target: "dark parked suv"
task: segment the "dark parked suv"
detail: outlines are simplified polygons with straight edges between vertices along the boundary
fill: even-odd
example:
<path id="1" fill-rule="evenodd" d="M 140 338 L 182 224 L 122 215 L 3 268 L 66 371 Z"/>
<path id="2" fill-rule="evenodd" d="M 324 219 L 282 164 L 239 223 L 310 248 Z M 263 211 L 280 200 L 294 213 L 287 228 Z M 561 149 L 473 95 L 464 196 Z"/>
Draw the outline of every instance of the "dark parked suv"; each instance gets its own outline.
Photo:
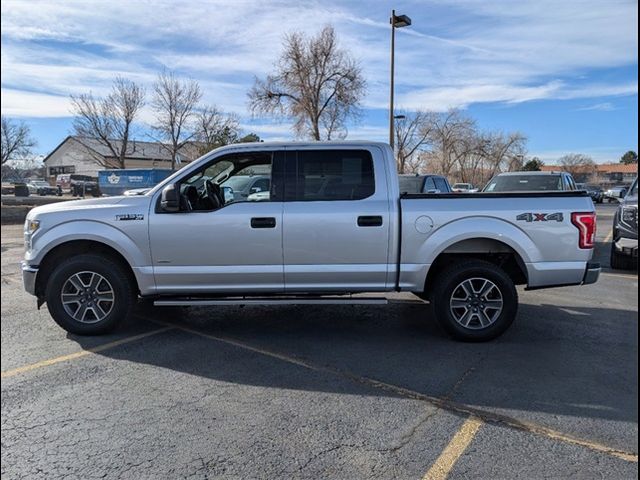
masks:
<path id="1" fill-rule="evenodd" d="M 637 177 L 624 199 L 621 202 L 614 217 L 613 234 L 613 240 L 611 250 L 611 264 L 612 268 L 621 269 L 630 269 L 637 268 L 638 248 L 638 181 Z"/>
<path id="2" fill-rule="evenodd" d="M 452 188 L 446 178 L 440 175 L 428 174 L 401 174 L 398 176 L 399 180 L 400 193 L 448 193 L 452 192 Z"/>

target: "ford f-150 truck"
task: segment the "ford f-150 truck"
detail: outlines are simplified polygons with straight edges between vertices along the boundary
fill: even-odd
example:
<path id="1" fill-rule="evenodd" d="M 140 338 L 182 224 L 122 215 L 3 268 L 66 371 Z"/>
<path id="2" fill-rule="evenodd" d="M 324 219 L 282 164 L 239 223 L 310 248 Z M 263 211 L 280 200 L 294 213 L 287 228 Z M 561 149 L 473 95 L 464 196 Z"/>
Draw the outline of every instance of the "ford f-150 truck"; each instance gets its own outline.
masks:
<path id="1" fill-rule="evenodd" d="M 400 194 L 393 153 L 387 144 L 366 142 L 240 144 L 219 148 L 186 166 L 143 195 L 72 201 L 33 208 L 27 216 L 24 232 L 26 251 L 22 267 L 25 290 L 36 296 L 40 307 L 45 301 L 54 320 L 70 333 L 94 335 L 110 331 L 128 316 L 138 298 L 149 298 L 157 305 L 216 305 L 266 303 L 384 303 L 385 296 L 353 296 L 358 293 L 406 291 L 428 300 L 437 320 L 450 335 L 461 340 L 481 341 L 495 338 L 507 329 L 516 316 L 518 304 L 516 285 L 526 285 L 527 289 L 595 283 L 601 267 L 591 262 L 595 232 L 595 210 L 589 195 L 582 191 L 458 194 Z M 243 200 L 222 184 L 233 177 L 258 171 L 270 178 L 270 190 L 256 200 Z"/>

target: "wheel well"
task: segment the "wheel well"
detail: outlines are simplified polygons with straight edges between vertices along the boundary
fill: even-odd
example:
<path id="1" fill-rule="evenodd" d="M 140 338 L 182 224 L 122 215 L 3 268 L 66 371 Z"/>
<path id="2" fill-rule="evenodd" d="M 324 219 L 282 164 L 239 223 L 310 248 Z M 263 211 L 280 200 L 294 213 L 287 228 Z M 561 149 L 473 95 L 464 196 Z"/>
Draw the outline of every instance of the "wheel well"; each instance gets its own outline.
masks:
<path id="1" fill-rule="evenodd" d="M 435 278 L 444 270 L 454 263 L 464 260 L 478 259 L 488 261 L 503 269 L 516 285 L 526 284 L 528 282 L 526 266 L 519 254 L 513 248 L 502 242 L 492 239 L 479 238 L 460 241 L 448 247 L 436 257 L 429 270 L 425 281 L 424 292 L 427 296 Z"/>
<path id="2" fill-rule="evenodd" d="M 58 245 L 46 254 L 43 260 L 39 265 L 38 274 L 36 280 L 36 294 L 39 298 L 44 296 L 44 291 L 48 280 L 55 266 L 61 261 L 68 257 L 87 253 L 104 256 L 121 265 L 127 273 L 130 283 L 138 290 L 138 284 L 132 269 L 126 259 L 115 249 L 103 243 L 89 240 L 74 240 Z"/>

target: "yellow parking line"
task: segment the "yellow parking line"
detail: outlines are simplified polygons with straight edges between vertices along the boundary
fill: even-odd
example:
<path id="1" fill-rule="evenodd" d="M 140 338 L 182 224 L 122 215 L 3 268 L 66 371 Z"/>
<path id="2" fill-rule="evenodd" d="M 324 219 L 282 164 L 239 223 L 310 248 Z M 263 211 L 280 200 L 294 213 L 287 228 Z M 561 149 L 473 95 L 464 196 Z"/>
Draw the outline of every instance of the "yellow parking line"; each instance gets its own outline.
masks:
<path id="1" fill-rule="evenodd" d="M 611 230 L 607 235 L 603 241 L 605 243 L 607 243 L 612 240 L 613 236 L 613 230 Z"/>
<path id="2" fill-rule="evenodd" d="M 102 351 L 160 333 L 170 330 L 174 327 L 167 326 L 159 329 L 154 330 L 137 335 L 120 339 L 115 341 L 77 352 L 70 354 L 45 360 L 32 364 L 1 372 L 0 378 L 6 378 L 30 371 L 59 363 L 76 359 L 94 353 Z"/>
<path id="3" fill-rule="evenodd" d="M 456 433 L 450 442 L 435 462 L 423 477 L 423 480 L 445 480 L 455 464 L 472 441 L 479 430 L 483 423 L 480 419 L 472 416 L 467 419 Z"/>
<path id="4" fill-rule="evenodd" d="M 601 272 L 601 275 L 613 277 L 626 278 L 624 279 L 638 280 L 638 276 L 637 275 L 629 274 L 618 274 L 606 272 Z"/>

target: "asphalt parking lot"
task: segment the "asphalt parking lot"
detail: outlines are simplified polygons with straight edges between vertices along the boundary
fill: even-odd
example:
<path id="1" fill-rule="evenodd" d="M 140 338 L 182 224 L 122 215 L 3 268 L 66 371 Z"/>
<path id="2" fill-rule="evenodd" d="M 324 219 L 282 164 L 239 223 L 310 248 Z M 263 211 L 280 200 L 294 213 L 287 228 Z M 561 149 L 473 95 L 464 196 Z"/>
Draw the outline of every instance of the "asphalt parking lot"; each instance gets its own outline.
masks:
<path id="1" fill-rule="evenodd" d="M 520 290 L 520 314 L 511 329 L 496 341 L 484 344 L 459 344 L 444 336 L 422 305 L 287 307 L 230 307 L 178 309 L 139 309 L 134 320 L 121 331 L 107 337 L 74 337 L 61 330 L 22 288 L 18 265 L 22 252 L 21 226 L 2 226 L 2 455 L 1 478 L 333 478 L 338 479 L 505 478 L 594 478 L 625 479 L 638 477 L 637 355 L 638 351 L 638 273 L 606 269 L 596 285 L 527 292 Z M 596 259 L 607 267 L 613 205 L 599 206 Z"/>

